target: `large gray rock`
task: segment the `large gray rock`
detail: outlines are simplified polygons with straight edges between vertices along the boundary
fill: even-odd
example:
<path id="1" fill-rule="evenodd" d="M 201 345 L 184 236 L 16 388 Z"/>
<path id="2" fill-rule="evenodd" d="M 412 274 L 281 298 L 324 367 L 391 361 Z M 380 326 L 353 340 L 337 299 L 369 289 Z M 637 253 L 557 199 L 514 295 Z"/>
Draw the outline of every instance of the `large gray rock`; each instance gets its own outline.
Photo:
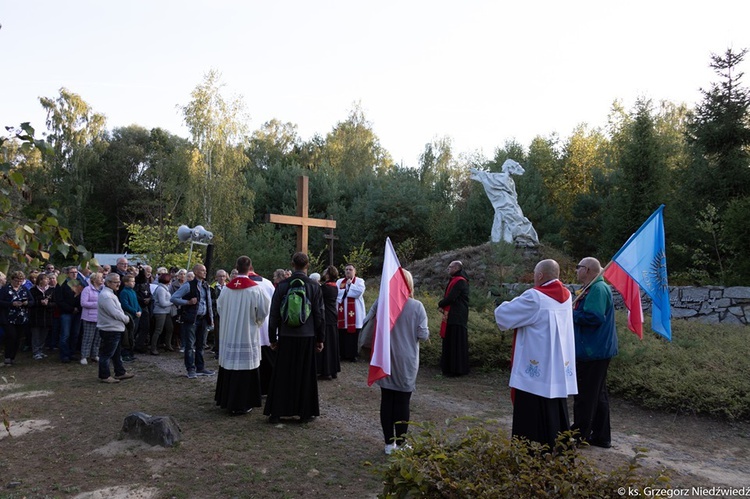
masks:
<path id="1" fill-rule="evenodd" d="M 671 307 L 671 318 L 686 318 L 695 316 L 699 313 L 695 310 L 686 308 L 679 308 Z"/>
<path id="2" fill-rule="evenodd" d="M 737 317 L 734 315 L 730 313 L 726 313 L 726 315 L 725 316 L 721 318 L 721 324 L 728 325 L 735 325 L 742 326 L 743 324 L 741 320 Z"/>
<path id="3" fill-rule="evenodd" d="M 728 298 L 743 299 L 750 299 L 750 287 L 735 286 L 737 287 L 730 287 L 725 289 L 724 293 L 724 297 Z"/>
<path id="4" fill-rule="evenodd" d="M 739 307 L 731 307 L 728 309 L 730 313 L 738 317 L 743 317 L 745 314 L 743 308 L 738 306 Z"/>
<path id="5" fill-rule="evenodd" d="M 717 324 L 721 321 L 720 320 L 719 314 L 715 313 L 709 315 L 701 316 L 696 320 L 698 321 L 707 324 Z"/>
<path id="6" fill-rule="evenodd" d="M 681 302 L 703 302 L 709 300 L 709 290 L 705 288 L 693 287 L 684 287 L 681 291 Z"/>
<path id="7" fill-rule="evenodd" d="M 121 438 L 126 438 L 142 440 L 150 445 L 159 445 L 165 447 L 170 447 L 181 441 L 181 428 L 175 419 L 170 416 L 153 416 L 140 412 L 135 412 L 128 415 L 125 419 L 122 427 Z"/>
<path id="8" fill-rule="evenodd" d="M 713 311 L 714 311 L 715 307 L 712 306 L 710 302 L 706 301 L 702 303 L 698 313 L 704 315 L 709 314 Z"/>
<path id="9" fill-rule="evenodd" d="M 716 308 L 726 308 L 731 306 L 732 304 L 732 300 L 728 298 L 721 298 L 715 301 L 714 300 L 713 307 Z"/>

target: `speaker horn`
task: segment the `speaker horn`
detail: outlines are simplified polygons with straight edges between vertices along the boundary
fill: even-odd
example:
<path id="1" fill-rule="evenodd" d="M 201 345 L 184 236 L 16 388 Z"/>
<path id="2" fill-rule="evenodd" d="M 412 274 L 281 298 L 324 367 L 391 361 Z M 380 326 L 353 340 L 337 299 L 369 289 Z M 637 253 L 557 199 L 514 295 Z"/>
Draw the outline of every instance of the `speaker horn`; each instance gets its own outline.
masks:
<path id="1" fill-rule="evenodd" d="M 205 229 L 202 225 L 197 225 L 193 230 L 194 239 L 198 241 L 210 241 L 213 237 L 213 233 Z"/>
<path id="2" fill-rule="evenodd" d="M 180 242 L 186 242 L 190 240 L 192 236 L 193 230 L 186 225 L 183 224 L 178 228 L 177 233 L 178 238 Z"/>

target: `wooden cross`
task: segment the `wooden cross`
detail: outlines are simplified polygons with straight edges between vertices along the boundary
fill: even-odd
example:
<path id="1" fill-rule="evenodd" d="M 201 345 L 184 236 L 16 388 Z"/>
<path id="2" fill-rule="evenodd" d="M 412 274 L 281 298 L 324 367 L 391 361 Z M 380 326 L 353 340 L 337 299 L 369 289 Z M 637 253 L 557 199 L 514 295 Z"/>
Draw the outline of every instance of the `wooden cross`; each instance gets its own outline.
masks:
<path id="1" fill-rule="evenodd" d="M 336 228 L 336 220 L 309 218 L 308 213 L 309 204 L 308 200 L 309 178 L 306 176 L 299 176 L 297 183 L 297 215 L 293 216 L 274 214 L 268 214 L 268 221 L 274 223 L 290 225 L 295 225 L 297 233 L 297 252 L 308 253 L 308 227 L 320 227 L 332 229 Z"/>
<path id="2" fill-rule="evenodd" d="M 328 242 L 329 246 L 329 265 L 334 265 L 334 240 L 340 239 L 336 236 L 335 236 L 332 229 L 330 229 L 330 233 L 323 236 Z"/>

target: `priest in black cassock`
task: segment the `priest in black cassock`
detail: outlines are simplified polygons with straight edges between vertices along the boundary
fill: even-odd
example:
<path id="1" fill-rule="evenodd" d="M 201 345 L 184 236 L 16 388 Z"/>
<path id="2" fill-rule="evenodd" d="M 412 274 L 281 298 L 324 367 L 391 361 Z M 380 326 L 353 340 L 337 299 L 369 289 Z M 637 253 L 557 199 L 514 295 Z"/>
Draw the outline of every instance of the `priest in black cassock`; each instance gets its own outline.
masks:
<path id="1" fill-rule="evenodd" d="M 319 415 L 319 404 L 315 353 L 323 350 L 325 334 L 325 310 L 320 286 L 306 277 L 310 258 L 304 253 L 299 252 L 294 254 L 292 261 L 294 271 L 290 277 L 279 283 L 273 296 L 269 319 L 269 340 L 273 349 L 277 350 L 277 357 L 263 414 L 269 416 L 269 423 L 278 423 L 281 417 L 299 416 L 301 422 L 308 422 Z M 283 323 L 281 315 L 281 303 L 286 294 L 291 282 L 296 279 L 300 279 L 305 283 L 306 293 L 311 305 L 311 314 L 305 323 L 296 328 Z"/>
<path id="2" fill-rule="evenodd" d="M 469 287 L 468 276 L 464 270 L 462 261 L 452 261 L 447 268 L 450 278 L 443 298 L 439 301 L 438 306 L 443 316 L 440 332 L 442 340 L 441 363 L 441 369 L 444 376 L 452 377 L 464 375 L 469 373 L 469 352 L 468 337 Z"/>

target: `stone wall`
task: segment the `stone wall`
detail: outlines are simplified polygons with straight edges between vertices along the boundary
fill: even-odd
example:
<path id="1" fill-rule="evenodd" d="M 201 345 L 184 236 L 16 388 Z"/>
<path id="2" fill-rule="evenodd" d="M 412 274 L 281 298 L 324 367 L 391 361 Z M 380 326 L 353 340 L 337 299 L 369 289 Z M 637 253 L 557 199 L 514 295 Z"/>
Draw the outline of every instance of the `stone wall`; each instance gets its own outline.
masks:
<path id="1" fill-rule="evenodd" d="M 750 287 L 726 287 L 709 286 L 705 287 L 670 287 L 671 317 L 689 320 L 696 320 L 706 323 L 713 324 L 720 323 L 724 324 L 745 325 L 750 324 Z M 645 309 L 645 299 L 643 299 Z"/>
<path id="2" fill-rule="evenodd" d="M 729 287 L 707 286 L 705 287 L 670 287 L 671 318 L 677 319 L 693 320 L 711 324 L 750 325 L 750 287 Z M 503 288 L 507 291 L 510 296 L 516 296 L 532 286 L 526 284 L 503 284 Z M 641 296 L 644 312 L 649 312 L 651 307 L 651 299 L 642 292 Z M 619 309 L 624 308 L 623 300 L 617 291 L 613 290 L 615 301 L 615 307 Z M 573 292 L 581 287 L 579 285 L 568 285 L 569 289 Z"/>

